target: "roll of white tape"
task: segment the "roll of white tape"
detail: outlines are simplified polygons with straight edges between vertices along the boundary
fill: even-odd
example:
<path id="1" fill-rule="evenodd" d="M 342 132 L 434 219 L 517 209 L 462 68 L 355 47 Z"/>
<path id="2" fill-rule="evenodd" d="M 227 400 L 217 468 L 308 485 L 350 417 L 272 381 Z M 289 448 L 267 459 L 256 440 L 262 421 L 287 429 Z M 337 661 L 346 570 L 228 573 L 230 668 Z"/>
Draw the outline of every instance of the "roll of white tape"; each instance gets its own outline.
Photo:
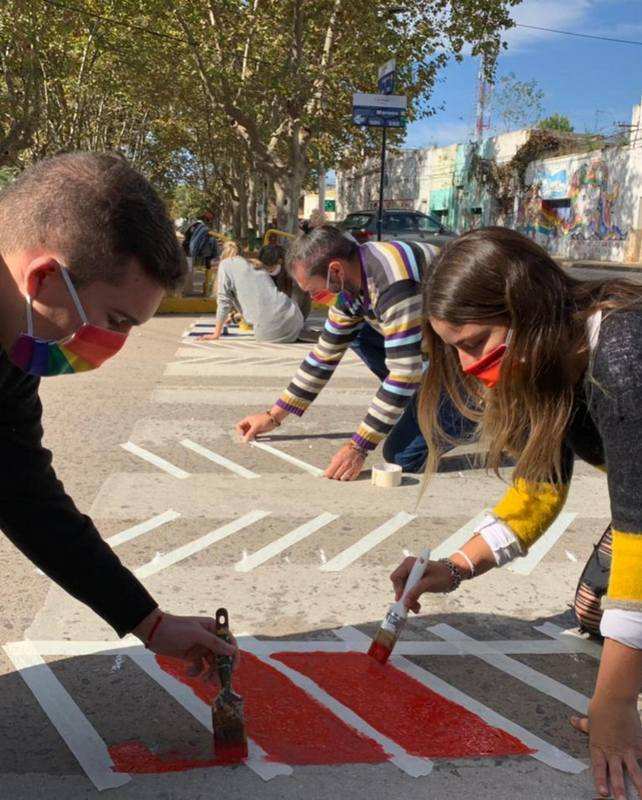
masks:
<path id="1" fill-rule="evenodd" d="M 402 477 L 402 469 L 399 465 L 386 463 L 380 466 L 376 466 L 372 468 L 372 484 L 379 487 L 388 488 L 397 487 L 401 485 Z"/>

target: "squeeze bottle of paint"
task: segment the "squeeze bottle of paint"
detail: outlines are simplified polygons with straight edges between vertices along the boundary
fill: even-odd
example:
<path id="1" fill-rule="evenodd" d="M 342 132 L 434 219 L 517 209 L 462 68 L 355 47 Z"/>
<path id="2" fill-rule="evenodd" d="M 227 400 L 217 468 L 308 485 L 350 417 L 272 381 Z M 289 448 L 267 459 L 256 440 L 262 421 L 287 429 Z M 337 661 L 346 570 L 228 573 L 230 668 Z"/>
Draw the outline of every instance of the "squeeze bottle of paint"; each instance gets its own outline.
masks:
<path id="1" fill-rule="evenodd" d="M 382 664 L 386 663 L 406 623 L 408 611 L 403 601 L 423 576 L 426 565 L 430 557 L 430 549 L 425 547 L 416 560 L 407 579 L 402 597 L 391 605 L 368 651 L 369 655 Z"/>

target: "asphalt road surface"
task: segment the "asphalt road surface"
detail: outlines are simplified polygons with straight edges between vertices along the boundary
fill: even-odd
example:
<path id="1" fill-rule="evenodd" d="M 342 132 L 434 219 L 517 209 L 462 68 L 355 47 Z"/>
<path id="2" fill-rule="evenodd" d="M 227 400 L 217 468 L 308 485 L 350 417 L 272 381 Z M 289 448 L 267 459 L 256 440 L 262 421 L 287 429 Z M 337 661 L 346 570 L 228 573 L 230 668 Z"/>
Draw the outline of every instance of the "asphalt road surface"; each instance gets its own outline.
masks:
<path id="1" fill-rule="evenodd" d="M 593 798 L 585 739 L 568 725 L 568 716 L 584 709 L 595 679 L 600 646 L 564 632 L 574 626 L 568 607 L 584 562 L 610 517 L 605 477 L 583 463 L 578 464 L 565 512 L 526 560 L 464 585 L 456 594 L 431 597 L 409 624 L 396 656 L 386 669 L 370 664 L 363 654 L 391 598 L 388 575 L 404 556 L 428 544 L 437 556 L 450 553 L 474 528 L 479 514 L 502 494 L 503 482 L 479 469 L 465 452 L 450 455 L 418 504 L 419 479 L 408 475 L 399 489 L 373 488 L 367 472 L 357 483 L 343 484 L 317 477 L 339 445 L 350 437 L 378 384 L 351 353 L 304 418 L 287 422 L 259 448 L 238 444 L 231 428 L 242 415 L 270 407 L 308 349 L 305 345 L 263 345 L 241 335 L 206 344 L 195 335 L 208 320 L 160 316 L 132 336 L 122 355 L 95 373 L 44 381 L 46 443 L 54 450 L 57 472 L 82 510 L 90 514 L 126 564 L 136 571 L 166 611 L 209 614 L 225 604 L 245 652 L 237 681 L 246 701 L 251 750 L 247 765 L 228 767 L 212 764 L 208 704 L 212 689 L 190 679 L 172 664 L 154 659 L 132 639 L 120 641 L 100 619 L 59 590 L 0 536 L 1 620 L 0 677 L 0 797 L 15 800 L 42 798 L 189 798 L 442 798 Z"/>

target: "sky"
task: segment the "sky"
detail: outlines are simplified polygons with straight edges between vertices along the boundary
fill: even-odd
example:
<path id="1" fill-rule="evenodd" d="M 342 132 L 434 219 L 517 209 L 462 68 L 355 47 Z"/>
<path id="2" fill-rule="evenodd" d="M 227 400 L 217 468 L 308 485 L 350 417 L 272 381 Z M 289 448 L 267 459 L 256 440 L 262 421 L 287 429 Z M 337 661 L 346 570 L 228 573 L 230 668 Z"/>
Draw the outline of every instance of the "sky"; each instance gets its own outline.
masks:
<path id="1" fill-rule="evenodd" d="M 632 106 L 640 102 L 642 93 L 642 46 L 578 38 L 558 34 L 541 32 L 518 27 L 506 32 L 507 50 L 501 52 L 497 66 L 497 78 L 512 72 L 521 81 L 535 80 L 544 94 L 543 104 L 545 115 L 560 113 L 569 117 L 577 132 L 613 133 L 618 123 L 630 123 Z M 642 0 L 524 0 L 512 10 L 514 22 L 587 34 L 642 41 Z M 474 128 L 478 61 L 467 56 L 462 64 L 450 64 L 442 72 L 432 98 L 434 107 L 445 106 L 432 117 L 414 122 L 408 126 L 405 147 L 439 146 L 467 140 Z M 505 130 L 501 121 L 496 119 L 492 133 Z"/>

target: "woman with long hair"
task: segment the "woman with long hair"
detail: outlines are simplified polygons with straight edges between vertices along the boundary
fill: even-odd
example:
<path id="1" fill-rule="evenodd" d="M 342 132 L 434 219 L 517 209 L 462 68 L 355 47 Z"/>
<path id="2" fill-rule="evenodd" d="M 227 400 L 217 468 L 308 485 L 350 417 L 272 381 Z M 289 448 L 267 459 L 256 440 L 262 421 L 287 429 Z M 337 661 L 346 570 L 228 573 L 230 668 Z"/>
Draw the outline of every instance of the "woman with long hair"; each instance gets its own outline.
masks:
<path id="1" fill-rule="evenodd" d="M 464 234 L 441 251 L 424 288 L 424 345 L 431 363 L 421 388 L 418 417 L 429 451 L 426 476 L 435 471 L 446 433 L 440 429 L 438 412 L 441 392 L 446 390 L 461 413 L 477 421 L 480 438 L 487 449 L 487 466 L 497 473 L 506 453 L 516 462 L 510 486 L 474 536 L 451 558 L 429 563 L 421 581 L 409 595 L 407 606 L 418 611 L 421 593 L 452 591 L 462 582 L 523 555 L 548 528 L 564 505 L 576 455 L 607 473 L 612 520 L 608 543 L 603 543 L 601 565 L 609 586 L 604 600 L 583 617 L 586 608 L 580 604 L 578 617 L 587 629 L 600 624 L 605 646 L 587 719 L 573 718 L 573 725 L 587 734 L 596 787 L 602 796 L 608 795 L 608 782 L 617 800 L 626 798 L 623 774 L 627 770 L 642 798 L 642 773 L 636 759 L 642 755 L 642 732 L 636 701 L 642 686 L 642 287 L 623 280 L 579 281 L 565 273 L 541 247 L 519 233 L 503 228 L 485 228 Z M 414 559 L 406 559 L 390 577 L 399 599 Z"/>

